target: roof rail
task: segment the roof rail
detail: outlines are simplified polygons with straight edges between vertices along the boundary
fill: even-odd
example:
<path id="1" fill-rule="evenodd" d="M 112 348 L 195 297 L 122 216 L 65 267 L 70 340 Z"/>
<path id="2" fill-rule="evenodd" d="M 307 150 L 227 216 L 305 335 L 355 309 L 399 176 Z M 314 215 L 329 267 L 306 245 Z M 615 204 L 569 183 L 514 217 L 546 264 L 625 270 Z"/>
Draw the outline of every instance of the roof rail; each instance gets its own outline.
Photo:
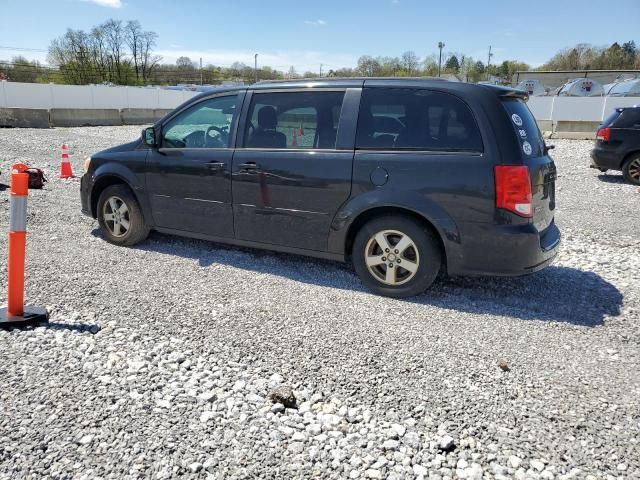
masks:
<path id="1" fill-rule="evenodd" d="M 420 77 L 320 77 L 304 78 L 284 79 L 260 80 L 257 84 L 270 83 L 279 83 L 302 82 L 338 81 L 353 80 L 395 80 L 399 81 L 416 80 L 433 80 L 448 81 L 447 79 L 439 77 L 427 76 L 422 76 Z"/>

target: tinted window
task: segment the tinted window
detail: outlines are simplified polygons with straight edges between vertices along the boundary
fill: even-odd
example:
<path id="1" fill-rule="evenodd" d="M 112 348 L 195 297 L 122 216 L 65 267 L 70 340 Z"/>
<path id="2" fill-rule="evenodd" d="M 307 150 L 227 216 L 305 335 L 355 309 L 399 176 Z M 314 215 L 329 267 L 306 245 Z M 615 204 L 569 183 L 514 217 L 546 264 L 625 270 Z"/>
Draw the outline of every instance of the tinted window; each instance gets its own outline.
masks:
<path id="1" fill-rule="evenodd" d="M 360 108 L 356 146 L 361 149 L 459 151 L 482 151 L 482 143 L 480 134 L 471 110 L 461 99 L 449 94 L 421 89 L 389 89 L 371 88 L 364 90 Z"/>
<path id="2" fill-rule="evenodd" d="M 249 112 L 249 120 L 245 133 L 245 146 L 249 148 L 286 148 L 309 149 L 335 149 L 338 125 L 344 92 L 317 92 L 264 93 L 255 93 L 253 97 Z"/>
<path id="3" fill-rule="evenodd" d="M 519 99 L 508 99 L 503 102 L 505 108 L 510 118 L 509 119 L 519 140 L 523 157 L 537 157 L 543 155 L 544 149 L 544 142 L 536 121 L 534 117 L 525 102 Z"/>
<path id="4" fill-rule="evenodd" d="M 622 111 L 617 119 L 615 119 L 608 125 L 612 126 L 616 128 L 625 128 L 640 127 L 640 109 L 634 108 L 627 108 Z"/>
<path id="5" fill-rule="evenodd" d="M 218 97 L 201 102 L 191 107 L 170 120 L 163 126 L 162 148 L 230 148 L 230 133 L 236 108 L 237 95 L 232 96 Z"/>
<path id="6" fill-rule="evenodd" d="M 619 117 L 621 112 L 618 110 L 616 110 L 613 112 L 604 119 L 601 125 L 605 127 L 611 126 L 618 118 Z"/>

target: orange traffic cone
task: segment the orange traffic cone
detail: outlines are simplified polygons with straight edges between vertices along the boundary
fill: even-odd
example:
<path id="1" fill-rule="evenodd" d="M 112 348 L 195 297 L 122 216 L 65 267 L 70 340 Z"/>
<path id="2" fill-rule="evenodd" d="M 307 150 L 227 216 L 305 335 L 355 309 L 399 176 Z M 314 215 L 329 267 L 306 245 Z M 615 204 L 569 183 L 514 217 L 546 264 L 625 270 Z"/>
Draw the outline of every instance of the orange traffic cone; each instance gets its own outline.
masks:
<path id="1" fill-rule="evenodd" d="M 296 147 L 298 145 L 297 142 L 297 129 L 294 129 L 293 134 L 292 147 Z"/>
<path id="2" fill-rule="evenodd" d="M 302 127 L 302 123 L 299 130 L 299 135 L 302 136 L 304 136 L 305 135 L 303 125 Z"/>
<path id="3" fill-rule="evenodd" d="M 71 165 L 69 160 L 68 147 L 66 144 L 63 144 L 61 148 L 62 153 L 61 157 L 60 178 L 63 179 L 74 178 Z"/>

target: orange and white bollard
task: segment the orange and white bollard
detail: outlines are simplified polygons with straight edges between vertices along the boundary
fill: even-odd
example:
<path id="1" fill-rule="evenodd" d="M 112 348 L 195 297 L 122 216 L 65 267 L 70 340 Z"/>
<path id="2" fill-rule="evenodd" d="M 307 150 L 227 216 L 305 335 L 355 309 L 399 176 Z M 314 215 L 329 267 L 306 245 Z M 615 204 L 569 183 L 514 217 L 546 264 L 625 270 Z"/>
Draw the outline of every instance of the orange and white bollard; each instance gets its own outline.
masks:
<path id="1" fill-rule="evenodd" d="M 61 159 L 60 174 L 60 178 L 63 179 L 74 178 L 70 162 L 68 150 L 68 146 L 64 143 L 61 147 Z"/>
<path id="2" fill-rule="evenodd" d="M 24 288 L 25 270 L 27 203 L 29 175 L 27 171 L 28 167 L 23 164 L 17 164 L 12 167 L 11 178 L 10 213 L 10 223 L 8 245 L 8 296 L 7 307 L 0 308 L 0 327 L 18 326 L 48 321 L 49 316 L 46 309 L 38 307 L 24 307 Z"/>

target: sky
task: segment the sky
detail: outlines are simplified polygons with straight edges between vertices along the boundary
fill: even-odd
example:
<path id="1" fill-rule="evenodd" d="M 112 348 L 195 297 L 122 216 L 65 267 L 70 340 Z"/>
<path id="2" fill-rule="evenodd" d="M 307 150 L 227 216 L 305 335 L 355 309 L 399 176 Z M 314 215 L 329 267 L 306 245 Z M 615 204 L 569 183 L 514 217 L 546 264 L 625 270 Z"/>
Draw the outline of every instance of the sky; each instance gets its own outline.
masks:
<path id="1" fill-rule="evenodd" d="M 492 65 L 507 60 L 522 60 L 534 67 L 541 65 L 560 49 L 580 43 L 602 45 L 633 40 L 640 45 L 640 0 L 614 0 L 615 15 L 595 2 L 567 0 L 530 0 L 522 2 L 506 2 L 502 0 L 435 1 L 431 0 L 324 0 L 313 2 L 300 0 L 0 0 L 0 59 L 9 59 L 16 54 L 46 62 L 46 51 L 52 39 L 62 35 L 69 28 L 86 30 L 110 18 L 140 21 L 144 29 L 155 31 L 159 36 L 156 50 L 165 63 L 174 63 L 179 56 L 187 56 L 196 62 L 202 57 L 203 63 L 227 66 L 236 61 L 252 65 L 257 52 L 259 64 L 286 71 L 293 65 L 299 72 L 324 70 L 355 66 L 360 55 L 399 56 L 409 49 L 422 58 L 437 53 L 437 42 L 445 42 L 444 52 L 460 52 L 486 63 L 490 44 L 493 52 Z"/>

